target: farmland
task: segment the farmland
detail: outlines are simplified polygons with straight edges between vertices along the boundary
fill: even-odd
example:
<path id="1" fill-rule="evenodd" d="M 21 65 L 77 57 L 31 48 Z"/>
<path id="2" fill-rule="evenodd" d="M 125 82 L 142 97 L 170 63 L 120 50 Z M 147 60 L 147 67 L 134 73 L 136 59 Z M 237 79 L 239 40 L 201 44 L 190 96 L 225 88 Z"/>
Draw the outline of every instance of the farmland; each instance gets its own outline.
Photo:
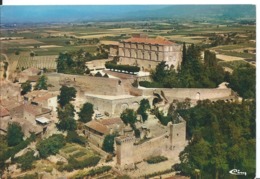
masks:
<path id="1" fill-rule="evenodd" d="M 229 61 L 244 60 L 247 62 L 255 64 L 256 59 L 255 54 L 256 44 L 255 40 L 256 34 L 256 29 L 255 25 L 245 25 L 230 21 L 208 22 L 201 22 L 186 20 L 187 21 L 157 20 L 152 21 L 137 21 L 115 22 L 101 22 L 70 24 L 37 25 L 27 28 L 1 29 L 1 34 L 2 52 L 10 56 L 16 55 L 17 66 L 12 68 L 27 68 L 33 66 L 39 68 L 43 67 L 52 69 L 55 68 L 55 58 L 62 52 L 73 52 L 82 49 L 90 54 L 95 55 L 101 43 L 106 45 L 115 44 L 119 41 L 125 39 L 130 38 L 133 33 L 142 33 L 146 34 L 150 37 L 162 36 L 176 43 L 196 44 L 206 49 L 213 51 L 217 54 L 217 58 L 222 61 Z M 31 52 L 35 54 L 35 57 L 30 57 Z"/>

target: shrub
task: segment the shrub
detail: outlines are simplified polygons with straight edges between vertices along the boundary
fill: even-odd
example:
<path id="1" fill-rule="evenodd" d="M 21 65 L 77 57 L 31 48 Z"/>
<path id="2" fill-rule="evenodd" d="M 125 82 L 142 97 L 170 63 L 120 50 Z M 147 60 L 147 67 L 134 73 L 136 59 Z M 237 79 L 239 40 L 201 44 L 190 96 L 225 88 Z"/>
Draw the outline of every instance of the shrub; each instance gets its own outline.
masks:
<path id="1" fill-rule="evenodd" d="M 57 154 L 60 148 L 61 149 L 66 143 L 66 142 L 63 135 L 59 134 L 55 134 L 50 137 L 37 143 L 36 147 L 39 152 L 41 157 L 44 158 L 48 157 L 48 156 Z"/>
<path id="2" fill-rule="evenodd" d="M 74 169 L 83 169 L 81 168 L 96 166 L 100 160 L 100 157 L 98 156 L 92 156 L 88 158 L 83 160 L 84 161 L 79 161 L 71 157 L 68 160 L 68 164 L 63 167 L 59 168 L 59 170 L 65 170 L 70 172 L 71 171 Z"/>
<path id="3" fill-rule="evenodd" d="M 168 158 L 163 156 L 154 156 L 156 157 L 151 157 L 147 159 L 147 163 L 152 164 L 154 164 L 162 162 L 168 160 Z"/>
<path id="4" fill-rule="evenodd" d="M 99 72 L 98 72 L 93 76 L 98 77 L 102 77 L 102 74 Z"/>
<path id="5" fill-rule="evenodd" d="M 93 176 L 101 174 L 110 170 L 111 170 L 112 167 L 110 166 L 101 166 L 103 167 L 99 167 L 95 169 L 91 169 L 88 173 L 87 176 Z"/>
<path id="6" fill-rule="evenodd" d="M 163 88 L 163 85 L 159 83 L 155 82 L 144 81 L 140 81 L 139 84 L 141 86 L 148 88 Z"/>
<path id="7" fill-rule="evenodd" d="M 106 72 L 105 75 L 102 77 L 109 78 L 108 74 Z"/>
<path id="8" fill-rule="evenodd" d="M 82 136 L 80 136 L 76 133 L 78 132 L 72 131 L 68 131 L 66 138 L 66 141 L 70 143 L 76 143 L 84 146 L 86 143 L 86 139 Z"/>
<path id="9" fill-rule="evenodd" d="M 17 153 L 28 146 L 32 141 L 35 141 L 35 136 L 33 133 L 31 136 L 24 141 L 23 141 L 9 150 L 8 150 L 1 155 L 0 156 L 0 165 L 1 167 L 4 166 L 4 161 L 11 157 L 12 159 L 16 153 Z"/>
<path id="10" fill-rule="evenodd" d="M 119 65 L 109 62 L 108 61 L 105 65 L 106 68 L 111 69 L 116 69 L 120 71 L 134 72 L 132 73 L 137 72 L 141 71 L 140 70 L 140 67 L 127 65 Z"/>
<path id="11" fill-rule="evenodd" d="M 33 161 L 38 160 L 36 159 L 38 158 L 34 157 L 34 151 L 30 151 L 28 152 L 20 157 L 19 157 L 16 159 L 14 159 L 18 161 L 16 162 L 20 164 L 20 169 L 21 167 L 22 171 L 29 170 L 33 168 Z"/>

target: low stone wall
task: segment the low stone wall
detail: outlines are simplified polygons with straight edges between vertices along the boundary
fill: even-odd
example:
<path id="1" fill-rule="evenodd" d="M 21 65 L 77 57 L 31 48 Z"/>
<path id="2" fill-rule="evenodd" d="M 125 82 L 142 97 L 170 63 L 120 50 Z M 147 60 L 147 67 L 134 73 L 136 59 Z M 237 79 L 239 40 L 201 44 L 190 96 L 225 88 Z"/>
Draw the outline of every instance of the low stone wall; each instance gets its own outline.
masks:
<path id="1" fill-rule="evenodd" d="M 124 86 L 120 84 L 120 80 L 118 79 L 107 78 L 99 77 L 86 76 L 62 74 L 60 74 L 60 84 L 63 84 L 76 87 L 77 88 L 79 88 L 84 91 L 88 93 L 100 95 L 119 95 L 128 94 L 128 93 L 124 88 Z"/>
<path id="2" fill-rule="evenodd" d="M 153 92 L 160 94 L 162 90 L 168 100 L 178 99 L 182 99 L 189 98 L 192 100 L 198 100 L 213 99 L 217 99 L 226 98 L 232 96 L 232 90 L 229 88 L 221 89 L 223 88 L 214 88 L 210 89 L 200 88 L 155 88 L 147 88 L 142 90 L 144 96 L 149 96 L 153 95 Z"/>

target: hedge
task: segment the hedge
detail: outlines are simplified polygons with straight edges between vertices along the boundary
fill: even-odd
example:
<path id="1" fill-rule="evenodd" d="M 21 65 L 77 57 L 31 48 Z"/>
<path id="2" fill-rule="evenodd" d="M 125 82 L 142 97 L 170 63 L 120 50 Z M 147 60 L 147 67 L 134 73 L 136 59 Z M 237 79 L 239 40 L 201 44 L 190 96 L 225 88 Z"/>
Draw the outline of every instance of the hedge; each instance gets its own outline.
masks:
<path id="1" fill-rule="evenodd" d="M 79 161 L 71 157 L 68 160 L 68 164 L 63 167 L 59 168 L 60 171 L 65 170 L 70 172 L 74 170 L 72 169 L 82 169 L 86 167 L 89 167 L 96 166 L 99 162 L 101 158 L 98 156 L 92 156 L 88 158 L 83 160 L 84 161 Z"/>
<path id="2" fill-rule="evenodd" d="M 110 170 L 111 170 L 112 167 L 110 166 L 101 166 L 103 167 L 99 167 L 95 169 L 91 169 L 88 173 L 87 176 L 93 176 L 101 174 Z"/>
<path id="3" fill-rule="evenodd" d="M 111 63 L 106 63 L 105 66 L 106 68 L 111 69 L 116 69 L 121 71 L 134 72 L 138 72 L 140 71 L 140 67 L 127 65 L 119 65 L 109 62 Z"/>
<path id="4" fill-rule="evenodd" d="M 148 88 L 163 88 L 163 85 L 159 83 L 155 82 L 144 81 L 140 81 L 139 84 L 140 86 Z"/>
<path id="5" fill-rule="evenodd" d="M 147 163 L 152 164 L 154 164 L 162 162 L 168 160 L 168 158 L 163 156 L 154 156 L 156 157 L 151 157 L 147 159 Z"/>

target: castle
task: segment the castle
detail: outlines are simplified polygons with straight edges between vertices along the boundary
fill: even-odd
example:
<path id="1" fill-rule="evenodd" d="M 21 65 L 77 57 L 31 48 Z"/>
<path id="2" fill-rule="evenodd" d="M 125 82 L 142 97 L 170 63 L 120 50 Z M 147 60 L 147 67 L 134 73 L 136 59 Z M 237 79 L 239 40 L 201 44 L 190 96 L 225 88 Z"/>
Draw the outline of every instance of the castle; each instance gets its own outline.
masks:
<path id="1" fill-rule="evenodd" d="M 155 68 L 161 61 L 166 61 L 167 66 L 176 69 L 181 65 L 182 57 L 182 45 L 177 44 L 170 41 L 162 37 L 149 38 L 145 35 L 137 34 L 139 35 L 134 35 L 130 38 L 119 42 L 119 64 L 139 66 L 142 71 L 148 71 Z"/>
<path id="2" fill-rule="evenodd" d="M 183 150 L 187 143 L 186 138 L 186 122 L 179 115 L 179 121 L 175 123 L 169 122 L 167 126 L 164 126 L 159 123 L 158 124 L 158 120 L 150 118 L 150 119 L 139 125 L 137 125 L 141 132 L 140 138 L 135 138 L 132 129 L 128 125 L 124 130 L 124 134 L 120 136 L 115 138 L 116 159 L 116 163 L 120 168 L 125 169 L 129 169 L 134 168 L 135 164 L 144 160 L 152 156 L 166 155 L 168 154 L 171 158 L 171 152 L 178 153 Z"/>

